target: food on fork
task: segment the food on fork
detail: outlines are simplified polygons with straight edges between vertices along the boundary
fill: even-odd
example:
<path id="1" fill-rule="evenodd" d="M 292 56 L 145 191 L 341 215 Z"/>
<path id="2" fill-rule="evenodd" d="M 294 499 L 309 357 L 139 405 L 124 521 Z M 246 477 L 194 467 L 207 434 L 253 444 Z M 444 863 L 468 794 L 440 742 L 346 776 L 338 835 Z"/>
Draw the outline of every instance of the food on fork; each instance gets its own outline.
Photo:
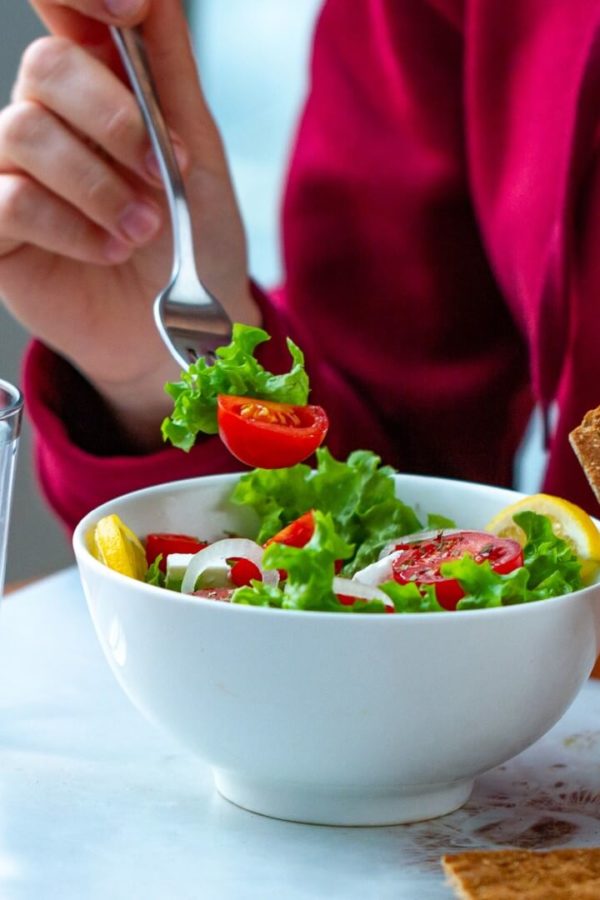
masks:
<path id="1" fill-rule="evenodd" d="M 600 847 L 586 848 L 571 848 L 548 851 L 537 851 L 517 849 L 472 851 L 454 855 L 443 855 L 441 862 L 449 883 L 459 900 L 509 900 L 513 898 L 522 900 L 596 900 L 600 895 Z"/>
<path id="2" fill-rule="evenodd" d="M 325 411 L 319 406 L 308 404 L 309 384 L 302 351 L 288 337 L 287 344 L 293 363 L 289 372 L 277 375 L 266 370 L 254 356 L 256 347 L 269 339 L 268 333 L 260 328 L 235 323 L 230 344 L 217 348 L 214 362 L 210 366 L 203 357 L 191 364 L 182 374 L 179 382 L 167 384 L 165 388 L 174 401 L 173 413 L 162 423 L 163 438 L 187 452 L 193 446 L 199 433 L 212 434 L 218 433 L 229 451 L 245 465 L 274 468 L 293 465 L 307 459 L 324 440 L 329 424 Z"/>

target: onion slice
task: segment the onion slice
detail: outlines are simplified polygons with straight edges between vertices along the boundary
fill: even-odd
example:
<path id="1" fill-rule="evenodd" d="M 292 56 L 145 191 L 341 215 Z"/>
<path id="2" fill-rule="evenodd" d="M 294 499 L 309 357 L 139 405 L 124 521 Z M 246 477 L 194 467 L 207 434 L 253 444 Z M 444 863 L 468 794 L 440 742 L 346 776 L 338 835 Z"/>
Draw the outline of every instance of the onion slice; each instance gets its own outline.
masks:
<path id="1" fill-rule="evenodd" d="M 393 602 L 389 596 L 379 589 L 371 585 L 365 584 L 359 581 L 336 576 L 333 580 L 333 589 L 334 593 L 366 600 L 381 600 L 387 608 L 395 609 Z"/>
<path id="2" fill-rule="evenodd" d="M 255 563 L 260 570 L 264 584 L 276 586 L 279 580 L 279 574 L 277 570 L 263 570 L 262 561 L 265 549 L 251 539 L 237 538 L 230 538 L 217 541 L 200 550 L 192 556 L 184 575 L 181 587 L 181 593 L 190 593 L 194 591 L 197 580 L 206 569 L 221 565 L 225 566 L 228 559 L 237 558 L 245 558 Z"/>
<path id="3" fill-rule="evenodd" d="M 394 551 L 358 571 L 354 574 L 353 579 L 365 585 L 377 586 L 385 582 L 393 579 L 393 562 L 396 557 L 400 555 L 400 551 Z"/>

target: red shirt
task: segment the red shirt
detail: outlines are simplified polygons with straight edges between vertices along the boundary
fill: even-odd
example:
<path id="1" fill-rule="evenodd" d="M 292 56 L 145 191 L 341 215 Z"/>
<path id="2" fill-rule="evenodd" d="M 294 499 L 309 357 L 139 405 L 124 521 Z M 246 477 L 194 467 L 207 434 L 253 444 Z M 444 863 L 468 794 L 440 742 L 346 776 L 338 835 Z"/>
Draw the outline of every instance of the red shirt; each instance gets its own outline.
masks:
<path id="1" fill-rule="evenodd" d="M 600 90 L 600 3 L 596 0 L 387 0 L 327 0 L 317 26 L 308 100 L 299 126 L 282 210 L 286 289 L 261 300 L 266 328 L 274 336 L 264 362 L 277 371 L 288 367 L 283 336 L 289 333 L 305 351 L 312 388 L 311 400 L 327 407 L 331 418 L 330 449 L 340 457 L 358 446 L 373 449 L 401 470 L 510 485 L 514 453 L 535 400 L 544 407 L 557 398 L 561 412 L 552 442 L 545 488 L 595 510 L 595 501 L 568 443 L 567 434 L 600 399 L 600 317 L 593 305 L 600 296 L 600 197 L 596 145 Z M 215 437 L 202 440 L 189 455 L 172 448 L 144 456 L 129 455 L 103 440 L 110 424 L 96 421 L 91 391 L 68 366 L 38 344 L 27 359 L 25 389 L 37 436 L 37 456 L 42 483 L 51 503 L 70 527 L 93 505 L 128 490 L 169 479 L 240 468 Z"/>

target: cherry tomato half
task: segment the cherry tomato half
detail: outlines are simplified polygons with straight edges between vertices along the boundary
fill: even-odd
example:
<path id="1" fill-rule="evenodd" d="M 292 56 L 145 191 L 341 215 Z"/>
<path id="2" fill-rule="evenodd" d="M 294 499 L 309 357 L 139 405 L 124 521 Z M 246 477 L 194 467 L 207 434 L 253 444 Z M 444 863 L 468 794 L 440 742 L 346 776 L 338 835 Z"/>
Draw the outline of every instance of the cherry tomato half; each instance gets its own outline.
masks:
<path id="1" fill-rule="evenodd" d="M 236 587 L 240 587 L 250 585 L 253 580 L 262 581 L 262 576 L 261 571 L 257 565 L 249 559 L 243 558 L 232 558 L 230 561 L 231 567 L 229 575 L 231 581 Z"/>
<path id="2" fill-rule="evenodd" d="M 151 565 L 160 553 L 163 557 L 159 564 L 159 568 L 164 572 L 166 569 L 166 556 L 173 553 L 195 553 L 207 546 L 207 542 L 200 540 L 196 537 L 184 534 L 160 533 L 154 533 L 147 535 L 145 542 L 146 558 L 148 565 Z"/>
<path id="3" fill-rule="evenodd" d="M 274 542 L 296 547 L 304 547 L 309 541 L 314 533 L 315 527 L 314 514 L 311 510 L 294 520 L 266 541 L 264 545 L 265 547 Z"/>
<path id="4" fill-rule="evenodd" d="M 217 414 L 219 433 L 223 442 L 232 454 L 246 465 L 263 468 L 280 468 L 295 465 L 311 455 L 323 441 L 328 429 L 328 417 L 321 407 L 312 405 L 297 406 L 245 397 L 219 395 L 217 401 Z"/>
<path id="5" fill-rule="evenodd" d="M 394 549 L 400 553 L 392 562 L 392 571 L 395 580 L 402 584 L 413 582 L 419 585 L 434 585 L 437 599 L 441 606 L 448 610 L 454 610 L 464 593 L 458 581 L 454 579 L 445 578 L 439 570 L 443 563 L 460 559 L 467 554 L 471 555 L 478 565 L 488 560 L 493 571 L 499 574 L 506 574 L 523 565 L 523 553 L 520 545 L 514 540 L 497 537 L 486 532 L 464 531 L 446 533 L 442 532 L 432 537 L 398 544 Z"/>
<path id="6" fill-rule="evenodd" d="M 310 510 L 287 525 L 264 543 L 265 548 L 274 542 L 300 548 L 304 547 L 312 538 L 315 528 L 314 512 Z M 335 569 L 336 575 L 340 571 L 344 564 L 344 560 L 335 560 Z M 283 570 L 279 570 L 280 579 L 286 579 L 287 573 Z"/>

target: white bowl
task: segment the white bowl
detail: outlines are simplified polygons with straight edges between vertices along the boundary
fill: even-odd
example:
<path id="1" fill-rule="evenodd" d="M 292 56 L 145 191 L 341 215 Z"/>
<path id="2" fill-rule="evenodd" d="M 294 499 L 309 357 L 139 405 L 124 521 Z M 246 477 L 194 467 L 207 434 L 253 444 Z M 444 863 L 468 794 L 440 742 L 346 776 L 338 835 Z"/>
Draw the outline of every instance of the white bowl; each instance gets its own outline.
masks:
<path id="1" fill-rule="evenodd" d="M 86 548 L 85 533 L 101 516 L 114 511 L 140 536 L 153 531 L 187 532 L 213 538 L 230 529 L 251 534 L 252 516 L 226 502 L 237 476 L 224 475 L 171 483 L 128 494 L 93 511 L 82 520 L 74 533 L 74 547 L 90 612 L 103 650 L 115 676 L 136 707 L 198 754 L 211 768 L 220 794 L 251 811 L 291 820 L 337 825 L 376 825 L 411 822 L 446 814 L 466 802 L 476 776 L 516 755 L 541 737 L 565 712 L 594 665 L 600 632 L 600 585 L 593 585 L 574 594 L 525 605 L 479 611 L 397 615 L 299 612 L 240 606 L 183 596 L 121 576 L 96 561 Z M 481 528 L 495 512 L 520 496 L 509 491 L 457 481 L 398 475 L 397 494 L 422 513 L 435 512 L 454 518 L 461 527 Z"/>

